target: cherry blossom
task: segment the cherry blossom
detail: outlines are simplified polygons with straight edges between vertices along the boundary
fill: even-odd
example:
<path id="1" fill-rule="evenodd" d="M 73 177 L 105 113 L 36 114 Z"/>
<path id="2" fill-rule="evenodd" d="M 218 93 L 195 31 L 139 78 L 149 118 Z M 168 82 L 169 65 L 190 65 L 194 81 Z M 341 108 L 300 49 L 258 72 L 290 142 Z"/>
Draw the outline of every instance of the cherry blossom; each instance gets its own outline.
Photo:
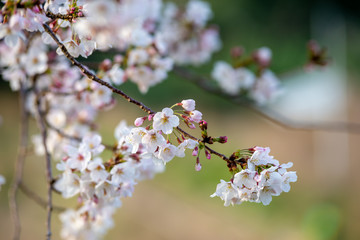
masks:
<path id="1" fill-rule="evenodd" d="M 235 204 L 240 204 L 245 201 L 255 202 L 258 203 L 260 202 L 264 205 L 269 205 L 273 196 L 279 196 L 283 192 L 288 192 L 290 189 L 290 182 L 297 182 L 297 177 L 296 172 L 287 172 L 286 169 L 291 167 L 293 163 L 290 163 L 279 165 L 278 161 L 269 156 L 270 148 L 256 147 L 242 152 L 241 157 L 248 158 L 247 164 L 245 168 L 235 174 L 232 180 L 229 182 L 222 180 L 217 186 L 216 191 L 211 197 L 217 196 L 225 201 L 225 206 L 228 206 L 230 203 Z M 251 152 L 251 156 L 247 155 Z"/>
<path id="2" fill-rule="evenodd" d="M 121 92 L 116 87 L 128 81 L 136 84 L 143 95 L 152 87 L 165 80 L 176 65 L 200 65 L 209 60 L 214 52 L 221 48 L 218 28 L 207 23 L 213 16 L 210 4 L 204 1 L 192 0 L 180 7 L 172 3 L 154 0 L 97 1 L 91 0 L 10 1 L 5 0 L 0 17 L 0 68 L 4 80 L 8 81 L 12 90 L 26 92 L 24 108 L 37 121 L 44 121 L 47 134 L 35 134 L 31 137 L 35 154 L 50 156 L 57 164 L 58 176 L 51 176 L 52 187 L 65 198 L 77 198 L 77 206 L 73 209 L 68 209 L 59 215 L 62 223 L 61 237 L 65 239 L 101 239 L 113 225 L 112 217 L 116 209 L 121 207 L 123 198 L 132 196 L 136 186 L 140 181 L 152 178 L 165 170 L 165 165 L 177 157 L 186 157 L 186 149 L 191 149 L 196 171 L 200 171 L 202 158 L 212 159 L 216 155 L 226 161 L 232 175 L 229 181 L 221 180 L 211 197 L 219 196 L 227 207 L 247 201 L 269 204 L 273 197 L 290 190 L 290 183 L 298 181 L 296 172 L 287 172 L 293 163 L 281 164 L 269 154 L 270 148 L 255 147 L 236 152 L 230 157 L 218 153 L 210 148 L 211 144 L 227 143 L 227 136 L 213 137 L 201 112 L 197 110 L 195 100 L 185 99 L 157 113 L 126 95 L 125 99 L 143 109 L 147 114 L 136 119 L 133 126 L 129 126 L 122 120 L 114 130 L 114 145 L 104 143 L 96 122 L 98 114 L 111 108 L 116 104 L 113 92 Z M 258 71 L 254 72 L 244 64 L 236 65 L 221 61 L 216 63 L 211 75 L 226 94 L 246 96 L 259 104 L 265 104 L 279 94 L 280 84 L 275 75 L 268 69 L 272 55 L 270 48 L 263 47 L 256 50 L 251 57 L 252 64 L 257 64 Z M 102 61 L 97 71 L 93 71 L 74 58 L 87 58 L 96 51 L 110 51 L 116 54 L 113 58 Z M 6 181 L 0 174 L 0 187 Z M 193 135 L 186 130 L 199 131 Z"/>
<path id="3" fill-rule="evenodd" d="M 179 118 L 172 113 L 174 113 L 172 109 L 168 108 L 164 108 L 162 111 L 155 114 L 153 120 L 153 128 L 156 130 L 161 130 L 164 134 L 168 134 L 172 133 L 174 127 L 177 127 L 179 124 Z"/>
<path id="4" fill-rule="evenodd" d="M 187 99 L 189 100 L 184 100 L 181 102 L 181 106 L 187 111 L 191 111 L 195 110 L 195 101 L 192 99 Z"/>

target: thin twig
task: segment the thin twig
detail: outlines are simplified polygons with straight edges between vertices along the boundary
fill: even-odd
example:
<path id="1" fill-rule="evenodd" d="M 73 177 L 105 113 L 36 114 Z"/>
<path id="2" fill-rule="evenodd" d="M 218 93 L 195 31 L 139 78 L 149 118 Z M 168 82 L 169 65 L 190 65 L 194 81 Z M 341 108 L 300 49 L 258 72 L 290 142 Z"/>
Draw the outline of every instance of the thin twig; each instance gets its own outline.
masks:
<path id="1" fill-rule="evenodd" d="M 58 128 L 57 128 L 49 123 L 49 122 L 46 121 L 46 124 L 48 128 L 55 131 L 61 136 L 67 139 L 72 140 L 77 142 L 81 142 L 82 140 L 82 138 L 76 136 L 70 135 L 66 133 L 62 130 Z"/>
<path id="2" fill-rule="evenodd" d="M 45 209 L 47 209 L 47 201 L 28 188 L 24 183 L 20 183 L 19 187 L 20 189 L 26 196 Z M 58 206 L 53 206 L 53 210 L 59 212 L 65 211 L 66 209 L 66 208 Z"/>
<path id="3" fill-rule="evenodd" d="M 9 190 L 9 201 L 11 217 L 13 222 L 14 230 L 13 235 L 13 239 L 16 240 L 20 239 L 21 227 L 17 202 L 16 198 L 19 186 L 21 184 L 23 173 L 24 163 L 26 156 L 27 152 L 28 138 L 29 116 L 25 108 L 26 91 L 24 86 L 25 85 L 21 84 L 20 95 L 20 109 L 21 119 L 20 132 L 20 136 L 18 148 L 17 159 L 15 163 L 15 171 L 13 181 L 11 186 Z"/>
<path id="4" fill-rule="evenodd" d="M 78 142 L 81 142 L 82 140 L 82 138 L 80 137 L 71 135 L 66 133 L 62 130 L 52 125 L 47 121 L 46 120 L 46 125 L 47 125 L 49 129 L 56 131 L 60 136 L 65 138 L 71 140 Z M 112 151 L 116 149 L 116 146 L 110 146 L 112 145 L 102 143 L 102 146 L 103 144 L 105 148 Z"/>
<path id="5" fill-rule="evenodd" d="M 70 60 L 72 64 L 76 66 L 80 69 L 82 73 L 86 75 L 89 79 L 109 88 L 112 92 L 121 96 L 129 102 L 136 105 L 142 110 L 148 114 L 154 114 L 155 112 L 151 109 L 142 103 L 132 98 L 119 89 L 118 89 L 107 82 L 106 82 L 98 77 L 89 70 L 82 64 L 79 62 L 73 57 L 70 54 L 66 48 L 60 41 L 51 29 L 47 24 L 43 24 L 45 30 L 53 39 L 66 57 Z M 178 130 L 188 137 L 199 142 L 202 142 L 202 140 L 198 139 L 185 131 L 179 127 L 177 127 Z M 215 154 L 224 160 L 226 161 L 230 160 L 224 155 L 219 153 L 212 149 L 208 147 L 206 147 L 211 153 Z"/>
<path id="6" fill-rule="evenodd" d="M 154 113 L 152 110 L 140 102 L 132 98 L 119 89 L 113 86 L 109 83 L 101 79 L 94 74 L 90 71 L 83 65 L 79 62 L 72 56 L 70 54 L 65 47 L 56 36 L 49 26 L 47 24 L 43 24 L 45 30 L 53 39 L 57 44 L 66 57 L 70 60 L 72 64 L 76 66 L 80 69 L 82 73 L 86 75 L 89 79 L 109 88 L 113 92 L 121 96 L 129 102 L 134 104 L 147 113 L 150 114 Z"/>
<path id="7" fill-rule="evenodd" d="M 77 18 L 80 18 L 84 16 L 75 16 L 72 14 L 59 14 L 61 13 L 55 14 L 49 11 L 46 11 L 46 15 L 47 17 L 52 19 L 54 20 L 56 19 L 69 20 L 70 22 Z"/>
<path id="8" fill-rule="evenodd" d="M 311 131 L 318 130 L 340 132 L 349 132 L 359 134 L 360 132 L 360 123 L 342 122 L 308 122 L 294 121 L 279 113 L 266 107 L 256 105 L 255 103 L 249 100 L 244 97 L 234 97 L 224 93 L 214 86 L 209 84 L 210 80 L 204 77 L 198 75 L 194 73 L 189 70 L 182 67 L 175 67 L 174 72 L 178 75 L 195 84 L 199 87 L 217 96 L 225 99 L 235 104 L 240 105 L 249 109 L 253 111 L 272 122 L 285 128 L 298 130 L 302 130 Z"/>
<path id="9" fill-rule="evenodd" d="M 47 189 L 47 217 L 46 224 L 47 228 L 46 239 L 49 240 L 51 239 L 51 216 L 53 208 L 52 203 L 52 183 L 53 179 L 52 174 L 51 160 L 51 156 L 48 150 L 47 141 L 47 131 L 44 113 L 41 108 L 41 99 L 39 95 L 37 95 L 37 103 L 38 119 L 37 119 L 39 127 L 41 132 L 42 138 L 42 142 L 45 152 L 46 167 Z"/>

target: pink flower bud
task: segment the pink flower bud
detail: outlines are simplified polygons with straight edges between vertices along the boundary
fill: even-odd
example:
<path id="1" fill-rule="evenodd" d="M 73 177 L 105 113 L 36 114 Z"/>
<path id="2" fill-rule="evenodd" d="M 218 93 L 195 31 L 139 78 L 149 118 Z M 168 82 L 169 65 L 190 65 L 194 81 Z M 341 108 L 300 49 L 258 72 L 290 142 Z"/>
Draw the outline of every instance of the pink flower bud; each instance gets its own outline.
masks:
<path id="1" fill-rule="evenodd" d="M 238 58 L 242 56 L 244 52 L 244 51 L 243 47 L 237 46 L 238 47 L 233 47 L 231 50 L 231 56 L 234 58 Z"/>
<path id="2" fill-rule="evenodd" d="M 206 130 L 207 128 L 207 122 L 203 120 L 199 122 L 199 125 L 202 130 Z"/>
<path id="3" fill-rule="evenodd" d="M 196 163 L 195 168 L 196 171 L 200 171 L 202 169 L 202 165 L 200 163 Z"/>
<path id="4" fill-rule="evenodd" d="M 192 153 L 192 156 L 197 156 L 198 154 L 198 147 L 195 147 Z"/>
<path id="5" fill-rule="evenodd" d="M 145 119 L 142 117 L 137 118 L 134 122 L 134 125 L 138 127 L 142 125 L 143 124 Z"/>
<path id="6" fill-rule="evenodd" d="M 206 150 L 205 149 L 205 154 L 207 159 L 211 159 L 211 154 Z"/>
<path id="7" fill-rule="evenodd" d="M 226 143 L 228 139 L 227 136 L 220 136 L 219 139 L 219 143 Z"/>
<path id="8" fill-rule="evenodd" d="M 102 61 L 99 67 L 101 70 L 106 71 L 110 70 L 112 66 L 112 63 L 110 59 L 105 59 L 104 61 L 103 59 L 103 63 Z"/>
<path id="9" fill-rule="evenodd" d="M 272 57 L 272 53 L 270 49 L 266 47 L 262 47 L 255 51 L 255 52 L 253 56 L 255 61 L 260 65 L 264 67 L 270 66 L 268 65 L 270 64 Z"/>
<path id="10" fill-rule="evenodd" d="M 148 117 L 148 120 L 151 121 L 152 121 L 153 115 L 154 114 L 150 114 Z"/>

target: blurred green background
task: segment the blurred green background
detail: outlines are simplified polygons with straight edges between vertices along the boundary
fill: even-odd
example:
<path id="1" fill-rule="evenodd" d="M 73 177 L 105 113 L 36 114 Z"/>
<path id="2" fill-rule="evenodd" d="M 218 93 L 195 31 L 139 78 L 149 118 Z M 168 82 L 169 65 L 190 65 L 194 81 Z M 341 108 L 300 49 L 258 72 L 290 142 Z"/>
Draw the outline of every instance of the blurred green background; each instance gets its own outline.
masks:
<path id="1" fill-rule="evenodd" d="M 299 181 L 294 183 L 290 192 L 274 198 L 269 206 L 247 203 L 234 207 L 223 207 L 221 200 L 208 198 L 214 191 L 220 179 L 230 179 L 224 162 L 214 157 L 210 160 L 202 159 L 203 168 L 201 172 L 194 172 L 195 158 L 175 159 L 167 165 L 166 172 L 157 176 L 154 180 L 140 183 L 136 187 L 134 197 L 125 200 L 115 216 L 115 226 L 104 239 L 280 239 L 318 240 L 329 239 L 360 239 L 360 177 L 358 173 L 360 154 L 358 150 L 360 139 L 359 134 L 318 131 L 300 131 L 283 128 L 266 120 L 248 109 L 233 104 L 207 93 L 178 77 L 171 75 L 168 80 L 151 89 L 147 95 L 141 95 L 131 82 L 120 86 L 123 90 L 156 110 L 188 98 L 196 99 L 198 108 L 209 123 L 209 133 L 214 136 L 225 135 L 229 136 L 229 143 L 218 147 L 219 151 L 228 154 L 237 149 L 255 146 L 271 146 L 273 156 L 281 162 L 293 161 L 294 166 L 291 170 L 297 171 Z M 213 23 L 218 25 L 223 43 L 223 49 L 214 55 L 214 61 L 221 59 L 229 60 L 229 52 L 232 46 L 243 45 L 249 55 L 254 48 L 268 46 L 274 51 L 272 70 L 281 76 L 285 84 L 311 88 L 312 82 L 304 80 L 312 78 L 291 70 L 301 69 L 306 60 L 306 44 L 309 39 L 317 39 L 320 44 L 328 47 L 334 68 L 340 69 L 341 95 L 316 90 L 318 98 L 310 99 L 310 104 L 300 97 L 296 106 L 290 106 L 297 114 L 284 111 L 290 107 L 280 108 L 288 101 L 285 97 L 279 99 L 280 105 L 272 105 L 274 109 L 294 119 L 360 122 L 359 93 L 359 77 L 360 47 L 358 43 L 360 34 L 359 6 L 353 1 L 307 1 L 211 0 L 214 13 Z M 7 193 L 12 176 L 18 140 L 19 120 L 17 93 L 12 93 L 5 82 L 0 81 L 0 113 L 2 120 L 0 127 L 0 172 L 7 180 L 0 193 L 0 239 L 10 239 L 12 227 L 9 216 Z M 45 211 L 19 192 L 18 198 L 23 229 L 22 239 L 43 239 L 45 235 Z M 137 117 L 142 116 L 142 112 L 119 98 L 117 106 L 110 111 L 100 114 L 98 125 L 106 143 L 113 142 L 113 129 L 122 118 L 130 123 Z M 31 155 L 26 160 L 24 180 L 30 187 L 44 197 L 46 193 L 44 159 Z M 326 113 L 310 117 L 315 110 L 310 106 L 325 100 L 319 109 L 326 109 Z M 59 232 L 60 227 L 58 217 L 54 214 L 54 239 L 60 239 Z M 195 70 L 209 76 L 213 61 Z M 56 195 L 55 203 L 59 205 L 73 207 L 73 201 L 65 201 Z M 36 123 L 32 122 L 31 133 L 37 133 Z M 327 84 L 325 75 L 323 84 Z"/>

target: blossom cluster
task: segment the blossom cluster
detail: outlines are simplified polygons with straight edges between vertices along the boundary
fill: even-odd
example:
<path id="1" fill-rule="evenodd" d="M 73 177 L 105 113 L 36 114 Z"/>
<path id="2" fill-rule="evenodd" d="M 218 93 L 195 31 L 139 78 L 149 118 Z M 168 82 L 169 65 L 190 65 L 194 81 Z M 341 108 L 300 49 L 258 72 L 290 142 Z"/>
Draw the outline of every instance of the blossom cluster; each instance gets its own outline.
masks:
<path id="1" fill-rule="evenodd" d="M 121 84 L 128 80 L 136 83 L 142 93 L 147 93 L 148 89 L 164 80 L 175 65 L 199 65 L 209 60 L 212 54 L 221 47 L 217 29 L 207 23 L 213 15 L 208 3 L 198 0 L 191 0 L 181 8 L 172 3 L 164 3 L 160 0 L 124 0 L 120 1 L 72 0 L 35 1 L 5 1 L 0 13 L 0 69 L 4 80 L 8 81 L 13 91 L 23 90 L 26 98 L 26 111 L 36 119 L 45 121 L 47 135 L 36 134 L 32 136 L 35 154 L 41 155 L 50 154 L 59 172 L 53 187 L 65 198 L 77 197 L 78 203 L 76 208 L 67 210 L 60 215 L 63 226 L 61 234 L 64 239 L 100 239 L 113 224 L 112 215 L 121 205 L 122 198 L 132 196 L 135 186 L 139 181 L 152 178 L 156 174 L 162 172 L 166 164 L 176 157 L 185 157 L 188 148 L 196 158 L 195 169 L 201 170 L 200 157 L 202 151 L 209 160 L 214 152 L 207 146 L 216 143 L 227 143 L 227 136 L 215 138 L 208 135 L 207 124 L 200 111 L 195 109 L 195 101 L 191 99 L 184 100 L 157 113 L 146 109 L 147 115 L 136 119 L 133 127 L 121 122 L 115 130 L 116 145 L 105 145 L 97 130 L 96 119 L 99 112 L 112 108 L 116 104 L 111 87 Z M 240 165 L 242 170 L 234 174 L 234 178 L 229 182 L 222 181 L 214 194 L 225 200 L 225 205 L 249 201 L 269 203 L 272 197 L 290 189 L 289 182 L 296 181 L 296 173 L 285 171 L 291 164 L 280 165 L 277 161 L 268 155 L 269 149 L 257 147 L 237 157 L 248 160 L 247 164 Z M 216 63 L 213 75 L 223 90 L 231 95 L 247 92 L 256 102 L 263 103 L 275 96 L 279 85 L 275 75 L 267 68 L 271 59 L 271 51 L 261 48 L 252 57 L 252 61 L 257 63 L 260 70 L 256 75 L 240 64 L 230 65 L 224 62 Z M 92 77 L 82 73 L 68 61 L 68 53 L 75 58 L 87 58 L 96 50 L 107 51 L 111 49 L 112 57 L 101 62 L 98 71 L 92 73 Z M 189 129 L 201 129 L 201 138 L 196 138 L 179 128 L 181 123 Z M 48 25 L 54 35 L 50 36 L 44 28 Z M 95 76 L 107 84 L 101 84 L 92 80 Z M 110 151 L 111 158 L 105 158 L 104 151 Z M 63 44 L 61 48 L 54 40 L 54 36 Z M 225 160 L 230 161 L 226 156 L 216 153 Z M 0 175 L 0 187 L 4 181 Z M 88 70 L 84 65 L 82 72 Z"/>
<path id="2" fill-rule="evenodd" d="M 217 82 L 222 90 L 229 95 L 234 96 L 241 94 L 245 94 L 257 103 L 262 105 L 272 100 L 280 94 L 280 82 L 276 76 L 268 67 L 271 61 L 272 54 L 270 49 L 266 47 L 262 47 L 255 51 L 251 58 L 239 61 L 240 56 L 236 56 L 236 60 L 233 65 L 233 66 L 224 61 L 219 61 L 216 63 L 212 72 L 212 76 Z M 256 64 L 259 70 L 255 73 L 249 69 L 249 64 Z"/>
<path id="3" fill-rule="evenodd" d="M 113 156 L 110 160 L 105 161 L 99 156 L 105 148 L 99 135 L 95 135 L 83 138 L 82 142 L 76 146 L 68 145 L 65 150 L 65 155 L 57 167 L 62 173 L 54 186 L 61 193 L 64 198 L 69 198 L 77 195 L 78 203 L 78 209 L 69 209 L 60 215 L 60 219 L 63 224 L 61 235 L 64 239 L 97 239 L 103 236 L 107 231 L 113 225 L 112 216 L 116 209 L 121 206 L 121 198 L 132 196 L 134 188 L 138 181 L 152 178 L 155 174 L 164 171 L 163 165 L 155 164 L 151 156 L 145 150 L 142 146 L 133 154 L 132 146 L 126 139 L 130 130 L 123 121 L 116 129 L 115 135 L 118 142 L 113 150 Z"/>
<path id="4" fill-rule="evenodd" d="M 270 148 L 256 147 L 243 153 L 243 157 L 248 158 L 247 163 L 242 167 L 241 171 L 237 172 L 230 181 L 227 182 L 223 180 L 217 186 L 215 193 L 210 196 L 213 197 L 218 196 L 224 201 L 224 205 L 227 206 L 241 203 L 246 201 L 260 203 L 260 202 L 265 205 L 269 205 L 272 200 L 272 196 L 277 196 L 281 194 L 281 192 L 289 192 L 290 188 L 290 182 L 297 182 L 297 177 L 296 172 L 292 171 L 288 172 L 287 169 L 293 166 L 292 162 L 280 165 L 278 160 L 269 155 Z"/>
<path id="5" fill-rule="evenodd" d="M 138 181 L 152 178 L 155 174 L 163 171 L 166 163 L 172 160 L 175 156 L 184 157 L 186 149 L 193 149 L 199 144 L 196 140 L 183 138 L 177 138 L 177 146 L 164 138 L 163 134 L 170 135 L 179 124 L 179 119 L 171 108 L 165 108 L 160 112 L 149 115 L 146 119 L 153 122 L 148 128 L 126 126 L 126 122 L 121 122 L 115 130 L 116 144 L 111 150 L 113 155 L 110 160 L 105 161 L 99 156 L 105 149 L 100 135 L 95 134 L 84 137 L 81 143 L 65 146 L 64 153 L 61 161 L 57 165 L 57 169 L 62 172 L 54 186 L 65 198 L 78 197 L 79 208 L 75 209 L 70 209 L 61 214 L 60 218 L 63 223 L 62 237 L 66 239 L 77 239 L 81 238 L 94 239 L 101 237 L 112 224 L 112 215 L 116 209 L 121 206 L 121 198 L 132 196 L 134 188 Z M 190 99 L 174 105 L 183 106 L 182 114 L 190 116 L 187 121 L 196 122 L 200 119 L 192 118 L 190 113 L 195 111 L 195 101 Z M 135 125 L 142 125 L 145 119 L 139 118 L 135 120 Z"/>
<path id="6" fill-rule="evenodd" d="M 161 0 L 96 1 L 92 0 L 83 1 L 57 0 L 37 3 L 25 5 L 21 8 L 11 1 L 6 1 L 5 7 L 0 13 L 4 23 L 0 25 L 0 39 L 4 39 L 6 47 L 19 49 L 19 43 L 27 41 L 26 31 L 33 32 L 37 31 L 42 32 L 42 42 L 55 46 L 54 42 L 48 34 L 44 32 L 43 24 L 48 22 L 51 28 L 73 57 L 88 57 L 96 50 L 106 51 L 110 49 L 116 49 L 119 54 L 111 65 L 110 72 L 114 84 L 120 84 L 129 79 L 138 85 L 141 92 L 146 93 L 148 88 L 157 84 L 167 78 L 167 73 L 173 68 L 173 64 L 200 64 L 208 61 L 214 51 L 219 50 L 220 42 L 217 29 L 206 26 L 212 14 L 209 4 L 199 0 L 192 0 L 182 9 L 171 3 L 163 4 Z M 42 53 L 36 60 L 30 61 L 23 60 L 29 64 L 39 62 L 34 70 L 28 70 L 33 74 L 45 71 L 47 58 Z M 63 15 L 65 19 L 50 19 L 46 16 L 46 12 Z M 56 52 L 60 55 L 64 54 L 59 47 Z M 3 52 L 12 52 L 9 48 Z"/>
<path id="7" fill-rule="evenodd" d="M 172 70 L 173 64 L 200 64 L 208 61 L 214 51 L 219 50 L 220 42 L 217 29 L 207 27 L 207 22 L 212 14 L 209 4 L 198 0 L 192 0 L 182 9 L 171 3 L 163 4 L 161 0 L 104 1 L 77 1 L 76 5 L 71 1 L 52 1 L 47 7 L 55 13 L 66 13 L 65 9 L 76 9 L 81 8 L 81 17 L 65 24 L 60 20 L 53 22 L 53 26 L 61 26 L 62 31 L 58 31 L 57 34 L 74 58 L 80 56 L 87 57 L 96 49 L 105 51 L 110 48 L 119 50 L 119 58 L 114 67 L 125 73 L 123 80 L 128 79 L 137 84 L 141 92 L 146 93 L 148 88 L 157 84 L 167 78 L 167 73 Z M 60 47 L 57 52 L 61 54 Z M 69 25 L 74 26 L 69 29 Z"/>

